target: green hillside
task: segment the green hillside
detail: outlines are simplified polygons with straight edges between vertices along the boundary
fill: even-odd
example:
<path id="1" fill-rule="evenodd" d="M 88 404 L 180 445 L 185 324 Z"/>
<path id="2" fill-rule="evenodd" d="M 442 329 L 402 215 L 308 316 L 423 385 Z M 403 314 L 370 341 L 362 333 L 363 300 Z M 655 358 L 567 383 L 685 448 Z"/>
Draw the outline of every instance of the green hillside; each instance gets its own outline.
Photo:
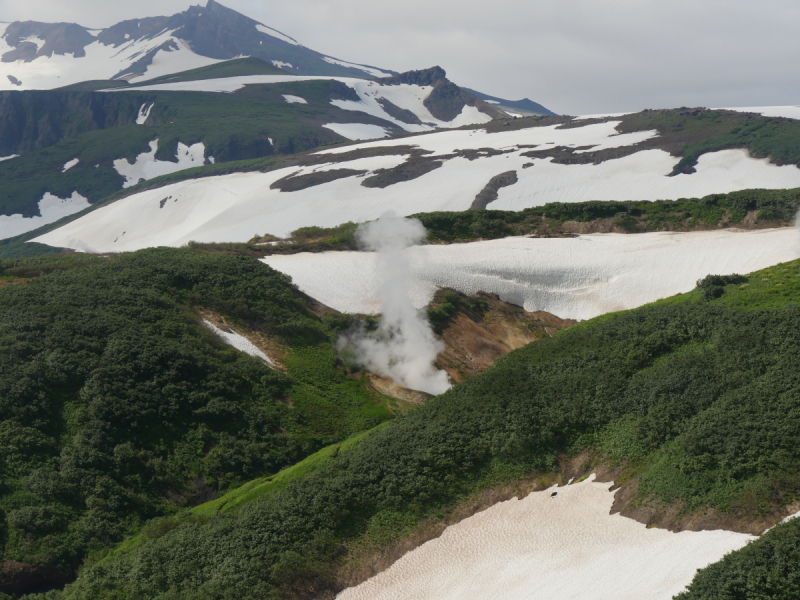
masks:
<path id="1" fill-rule="evenodd" d="M 0 261 L 0 559 L 40 566 L 42 585 L 71 575 L 89 553 L 110 547 L 154 517 L 178 514 L 180 510 L 203 502 L 256 477 L 271 476 L 327 446 L 388 420 L 401 406 L 342 373 L 332 344 L 337 334 L 311 310 L 311 302 L 292 287 L 289 279 L 257 261 L 187 250 L 156 249 L 110 259 L 79 255 Z M 286 369 L 281 372 L 228 346 L 201 323 L 210 314 L 265 341 Z M 8 584 L 0 568 L 0 592 Z"/>
<path id="2" fill-rule="evenodd" d="M 521 479 L 557 478 L 561 458 L 589 452 L 596 463 L 621 465 L 621 481 L 638 483 L 638 502 L 679 507 L 688 516 L 711 507 L 735 519 L 766 518 L 797 499 L 800 492 L 800 385 L 795 364 L 800 348 L 800 260 L 738 278 L 710 277 L 692 292 L 634 310 L 600 317 L 510 354 L 486 372 L 342 448 L 331 448 L 278 479 L 259 479 L 215 503 L 151 528 L 107 557 L 83 569 L 77 582 L 67 588 L 63 598 L 315 598 L 325 590 L 338 590 L 337 571 L 357 548 L 379 548 L 409 533 L 423 520 L 442 518 L 479 489 Z"/>

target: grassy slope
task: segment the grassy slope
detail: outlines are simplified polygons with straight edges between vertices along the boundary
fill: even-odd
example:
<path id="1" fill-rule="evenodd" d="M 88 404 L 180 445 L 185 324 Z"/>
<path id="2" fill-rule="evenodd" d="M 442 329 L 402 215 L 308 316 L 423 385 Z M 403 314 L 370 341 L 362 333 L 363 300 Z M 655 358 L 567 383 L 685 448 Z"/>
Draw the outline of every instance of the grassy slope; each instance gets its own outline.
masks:
<path id="1" fill-rule="evenodd" d="M 389 419 L 398 405 L 341 374 L 336 365 L 335 334 L 307 310 L 307 301 L 291 288 L 288 278 L 255 261 L 191 251 L 159 249 L 111 259 L 74 255 L 0 262 L 0 279 L 30 279 L 34 281 L 0 288 L 0 542 L 5 560 L 54 565 L 69 573 L 87 553 L 105 548 L 140 528 L 143 521 L 198 502 L 211 490 L 225 491 L 257 476 L 269 476 L 321 449 Z M 285 375 L 225 345 L 201 325 L 195 310 L 211 310 L 240 325 L 267 336 L 285 352 Z"/>
<path id="2" fill-rule="evenodd" d="M 800 385 L 793 359 L 800 351 L 800 260 L 752 274 L 747 283 L 720 287 L 721 297 L 707 302 L 702 289 L 635 310 L 597 318 L 512 353 L 483 374 L 363 438 L 347 452 L 333 453 L 277 493 L 267 494 L 222 515 L 202 515 L 157 532 L 137 547 L 89 567 L 64 596 L 68 598 L 194 598 L 242 598 L 305 597 L 336 587 L 335 571 L 345 558 L 342 548 L 371 541 L 380 544 L 395 539 L 426 517 L 446 514 L 452 504 L 481 487 L 535 473 L 557 472 L 558 458 L 590 448 L 612 460 L 628 464 L 628 477 L 638 477 L 641 500 L 679 502 L 688 513 L 711 507 L 733 514 L 750 515 L 769 513 L 797 498 L 800 487 Z M 237 494 L 244 497 L 265 482 L 259 481 Z"/>

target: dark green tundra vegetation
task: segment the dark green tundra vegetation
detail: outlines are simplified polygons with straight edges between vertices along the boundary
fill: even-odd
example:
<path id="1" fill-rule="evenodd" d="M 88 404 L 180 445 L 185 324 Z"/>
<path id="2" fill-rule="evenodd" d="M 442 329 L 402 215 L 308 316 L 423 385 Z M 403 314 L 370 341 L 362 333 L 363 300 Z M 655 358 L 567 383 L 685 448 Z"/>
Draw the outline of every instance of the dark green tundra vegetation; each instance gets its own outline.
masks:
<path id="1" fill-rule="evenodd" d="M 294 411 L 274 402 L 279 385 L 298 386 L 259 364 L 213 344 L 188 311 L 169 329 L 157 318 L 178 296 L 181 308 L 199 304 L 266 325 L 299 344 L 327 343 L 322 325 L 297 310 L 283 279 L 247 258 L 212 257 L 197 251 L 146 251 L 49 276 L 0 294 L 3 305 L 30 316 L 4 325 L 4 340 L 23 358 L 3 361 L 3 430 L 23 452 L 5 453 L 5 556 L 68 566 L 89 551 L 76 582 L 38 599 L 313 598 L 340 589 L 342 568 L 363 549 L 381 549 L 414 531 L 422 520 L 443 518 L 481 489 L 524 479 L 557 478 L 562 458 L 589 454 L 592 465 L 615 464 L 642 506 L 677 506 L 686 517 L 713 508 L 732 523 L 774 518 L 800 495 L 800 260 L 745 276 L 707 278 L 694 291 L 634 310 L 598 317 L 508 355 L 484 373 L 370 431 L 327 448 L 275 476 L 269 474 L 298 456 L 288 451 L 293 429 L 278 433 L 282 443 L 263 440 L 260 415 L 276 412 L 290 424 Z M 790 598 L 796 589 L 800 525 L 789 522 L 699 575 L 687 598 Z M 201 474 L 214 485 L 232 471 L 241 479 L 260 470 L 266 473 L 211 503 L 181 510 L 156 502 L 167 491 L 185 492 L 187 475 Z M 96 297 L 121 296 L 119 313 L 82 319 L 80 315 L 102 312 Z M 351 431 L 369 426 L 364 402 L 354 402 Z M 771 580 L 776 593 L 765 597 L 756 583 Z M 104 550 L 126 532 L 136 533 L 112 551 Z M 203 352 L 203 358 L 178 360 L 173 353 Z M 149 510 L 163 514 L 137 530 Z M 728 596 L 710 592 L 723 580 Z M 226 366 L 195 372 L 194 364 Z M 59 336 L 41 334 L 59 323 Z M 138 324 L 114 329 L 130 316 Z M 157 365 L 175 363 L 175 370 L 159 371 Z M 38 381 L 59 382 L 43 390 Z M 341 425 L 331 437 L 349 430 Z"/>
<path id="2" fill-rule="evenodd" d="M 337 365 L 334 330 L 311 310 L 312 302 L 294 290 L 289 278 L 254 260 L 195 251 L 159 249 L 111 258 L 71 255 L 0 261 L 0 566 L 0 592 L 19 592 L 66 581 L 90 553 L 111 547 L 154 517 L 175 515 L 256 477 L 273 474 L 336 442 L 388 420 L 400 406 L 345 375 Z M 269 340 L 277 349 L 284 373 L 227 346 L 202 323 L 200 315 L 212 314 Z M 27 578 L 13 580 L 4 561 L 15 561 L 27 569 Z"/>
<path id="3" fill-rule="evenodd" d="M 673 201 L 595 201 L 576 203 L 553 203 L 517 212 L 493 210 L 421 213 L 408 217 L 419 219 L 426 228 L 428 243 L 450 243 L 497 239 L 514 236 L 550 236 L 597 232 L 621 231 L 629 233 L 660 231 L 685 231 L 731 227 L 777 227 L 792 224 L 800 206 L 800 189 L 788 190 L 747 190 L 725 194 L 714 194 L 698 199 L 681 199 Z M 306 227 L 293 232 L 288 240 L 280 240 L 270 235 L 258 236 L 246 243 L 208 244 L 192 243 L 192 247 L 251 256 L 307 252 L 358 250 L 359 246 L 356 234 L 357 224 L 350 222 L 332 228 Z M 279 242 L 274 245 L 265 245 L 265 242 Z M 0 241 L 0 257 L 4 251 Z"/>

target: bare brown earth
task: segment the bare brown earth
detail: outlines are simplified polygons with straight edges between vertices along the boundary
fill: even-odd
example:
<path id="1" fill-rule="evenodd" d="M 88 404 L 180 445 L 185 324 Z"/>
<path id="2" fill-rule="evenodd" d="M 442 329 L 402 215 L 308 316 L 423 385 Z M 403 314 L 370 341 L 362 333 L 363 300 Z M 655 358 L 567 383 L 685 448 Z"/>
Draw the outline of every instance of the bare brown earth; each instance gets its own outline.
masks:
<path id="1" fill-rule="evenodd" d="M 33 279 L 27 278 L 19 278 L 17 279 L 0 279 L 0 289 L 7 286 L 25 284 Z"/>
<path id="2" fill-rule="evenodd" d="M 473 377 L 493 365 L 495 361 L 509 353 L 539 339 L 550 336 L 576 323 L 574 320 L 565 320 L 544 311 L 528 312 L 522 308 L 502 301 L 497 295 L 480 292 L 476 297 L 485 301 L 488 309 L 483 315 L 468 308 L 460 308 L 443 329 L 440 337 L 446 346 L 446 351 L 439 355 L 438 363 L 456 383 Z M 434 307 L 440 301 L 443 290 L 439 290 L 432 303 Z"/>

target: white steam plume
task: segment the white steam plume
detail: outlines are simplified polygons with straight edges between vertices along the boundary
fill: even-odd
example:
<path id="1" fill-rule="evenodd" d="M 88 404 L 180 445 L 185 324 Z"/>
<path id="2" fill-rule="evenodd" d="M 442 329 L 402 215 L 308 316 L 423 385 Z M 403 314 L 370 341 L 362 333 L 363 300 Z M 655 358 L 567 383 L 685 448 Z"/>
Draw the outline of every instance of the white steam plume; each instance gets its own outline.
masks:
<path id="1" fill-rule="evenodd" d="M 411 281 L 410 264 L 404 250 L 409 247 L 424 240 L 426 233 L 421 221 L 402 218 L 389 211 L 376 221 L 361 225 L 357 233 L 360 243 L 367 249 L 376 252 L 376 271 L 381 280 L 379 292 L 382 303 L 382 316 L 377 330 L 373 332 L 360 331 L 345 340 L 353 349 L 357 363 L 372 372 L 387 376 L 402 386 L 436 395 L 441 394 L 451 387 L 447 374 L 433 367 L 437 355 L 445 349 L 444 344 L 435 338 L 429 323 L 413 306 L 409 293 Z"/>

